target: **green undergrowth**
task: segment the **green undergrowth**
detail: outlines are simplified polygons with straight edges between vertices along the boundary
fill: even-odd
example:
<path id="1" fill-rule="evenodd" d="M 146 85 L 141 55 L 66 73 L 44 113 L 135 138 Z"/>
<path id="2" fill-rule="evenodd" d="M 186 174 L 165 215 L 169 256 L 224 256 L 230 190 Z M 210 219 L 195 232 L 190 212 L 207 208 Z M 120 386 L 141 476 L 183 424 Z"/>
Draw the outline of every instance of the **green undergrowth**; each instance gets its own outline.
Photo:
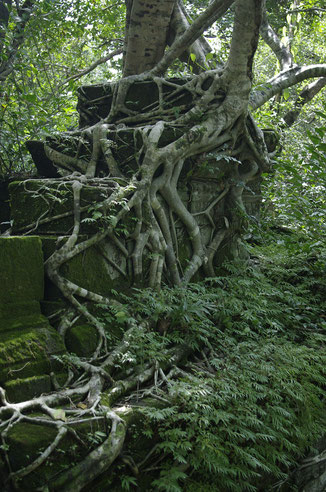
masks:
<path id="1" fill-rule="evenodd" d="M 169 492 L 190 491 L 249 491 L 270 490 L 278 483 L 280 490 L 297 490 L 291 471 L 297 462 L 326 431 L 325 400 L 326 352 L 326 302 L 326 256 L 322 246 L 304 248 L 299 237 L 292 234 L 276 237 L 274 233 L 273 240 L 252 248 L 250 266 L 239 263 L 225 264 L 225 275 L 188 286 L 186 290 L 178 288 L 166 288 L 158 293 L 148 290 L 137 291 L 132 299 L 128 299 L 129 307 L 141 317 L 150 321 L 152 329 L 135 337 L 120 364 L 141 364 L 148 359 L 164 361 L 166 348 L 185 343 L 193 347 L 194 355 L 190 360 L 181 362 L 175 370 L 178 377 L 170 380 L 166 390 L 164 408 L 144 406 L 143 411 L 148 423 L 142 433 L 151 438 L 158 444 L 144 473 L 152 477 L 150 489 L 142 483 L 142 478 L 131 477 L 127 469 L 120 470 L 121 485 L 119 490 L 128 490 L 137 485 L 143 490 L 160 490 Z M 165 330 L 160 332 L 160 323 L 163 319 Z"/>

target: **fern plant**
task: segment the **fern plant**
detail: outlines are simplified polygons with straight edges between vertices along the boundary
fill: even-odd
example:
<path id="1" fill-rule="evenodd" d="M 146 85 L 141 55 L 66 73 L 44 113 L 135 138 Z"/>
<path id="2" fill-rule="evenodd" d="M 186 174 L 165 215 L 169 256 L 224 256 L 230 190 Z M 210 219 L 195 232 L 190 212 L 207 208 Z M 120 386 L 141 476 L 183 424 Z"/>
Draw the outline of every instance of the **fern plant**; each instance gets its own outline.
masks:
<path id="1" fill-rule="evenodd" d="M 156 390 L 160 406 L 147 404 L 140 408 L 147 422 L 144 433 L 156 442 L 155 449 L 144 469 L 152 478 L 151 488 L 139 486 L 144 490 L 160 490 L 168 492 L 210 490 L 219 492 L 269 490 L 276 481 L 286 482 L 285 490 L 296 490 L 296 485 L 288 483 L 291 469 L 314 441 L 326 431 L 326 419 L 324 410 L 326 365 L 325 301 L 326 283 L 324 273 L 325 266 L 322 248 L 318 246 L 313 254 L 295 246 L 297 239 L 294 235 L 292 242 L 272 243 L 252 248 L 252 267 L 237 263 L 225 265 L 227 275 L 214 278 L 190 286 L 185 290 L 178 288 L 165 288 L 161 292 L 137 291 L 129 301 L 129 306 L 136 316 L 147 319 L 150 327 L 147 333 L 136 335 L 130 345 L 130 353 L 136 353 L 135 358 L 163 360 L 171 345 L 187 343 L 192 349 L 194 356 L 178 364 Z M 156 331 L 156 323 L 161 319 L 169 320 L 168 328 L 163 336 Z"/>

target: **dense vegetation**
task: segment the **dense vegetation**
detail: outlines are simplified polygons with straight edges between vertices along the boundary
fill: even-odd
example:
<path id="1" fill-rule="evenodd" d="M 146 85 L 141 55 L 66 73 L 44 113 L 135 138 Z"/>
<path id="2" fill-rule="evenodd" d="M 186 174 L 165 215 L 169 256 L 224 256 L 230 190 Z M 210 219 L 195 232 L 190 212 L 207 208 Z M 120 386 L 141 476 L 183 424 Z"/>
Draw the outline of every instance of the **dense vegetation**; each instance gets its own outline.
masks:
<path id="1" fill-rule="evenodd" d="M 326 158 L 326 111 L 322 91 L 308 104 L 301 105 L 299 96 L 305 85 L 304 81 L 299 87 L 288 89 L 254 113 L 260 126 L 275 129 L 280 137 L 280 148 L 274 158 L 274 174 L 264 176 L 261 220 L 247 217 L 245 238 L 250 256 L 249 262 L 226 262 L 216 275 L 183 288 L 166 286 L 157 292 L 135 289 L 127 297 L 112 291 L 113 298 L 119 297 L 119 306 L 97 305 L 97 314 L 104 322 L 114 324 L 129 336 L 119 346 L 119 337 L 107 340 L 109 345 L 118 348 L 110 374 L 114 381 L 113 387 L 104 394 L 102 404 L 107 408 L 119 402 L 120 418 L 130 419 L 124 450 L 113 466 L 113 472 L 93 483 L 91 490 L 103 491 L 110 486 L 114 490 L 161 490 L 169 492 L 201 490 L 301 490 L 302 475 L 294 471 L 301 459 L 309 454 L 326 430 L 325 406 L 326 278 L 325 218 Z M 121 2 L 73 0 L 67 13 L 66 2 L 35 1 L 10 73 L 2 78 L 0 120 L 0 174 L 6 178 L 35 172 L 24 146 L 24 140 L 49 135 L 76 126 L 75 106 L 77 85 L 111 79 L 121 74 L 121 57 L 97 64 L 106 49 L 111 52 L 122 47 L 124 7 Z M 296 63 L 306 60 L 324 62 L 325 48 L 318 35 L 325 30 L 324 3 L 308 1 L 278 2 L 276 9 L 271 5 L 271 21 L 284 43 L 289 43 Z M 255 59 L 255 83 L 257 87 L 276 70 L 277 61 L 262 41 Z M 218 63 L 226 61 L 231 35 L 232 17 L 229 13 L 209 34 L 218 36 L 218 54 L 207 58 Z M 11 16 L 2 52 L 10 51 L 20 19 Z M 179 76 L 192 73 L 192 67 L 175 62 L 168 74 Z M 61 359 L 63 364 L 81 371 L 82 361 L 73 356 Z M 187 3 L 188 10 L 196 16 L 208 2 L 198 1 Z M 88 445 L 96 448 L 107 436 L 99 431 L 89 438 Z M 67 453 L 71 462 L 76 464 L 73 450 L 60 450 L 60 445 L 49 459 L 56 460 L 56 454 Z M 300 112 L 290 127 L 286 120 L 297 101 Z M 19 490 L 21 476 L 13 474 L 12 481 Z M 124 414 L 123 406 L 132 408 L 132 417 Z M 121 374 L 130 376 L 119 386 Z M 61 490 L 59 478 L 52 490 Z M 306 471 L 310 459 L 300 466 Z M 82 72 L 96 65 L 87 75 Z M 8 451 L 3 440 L 2 452 Z"/>

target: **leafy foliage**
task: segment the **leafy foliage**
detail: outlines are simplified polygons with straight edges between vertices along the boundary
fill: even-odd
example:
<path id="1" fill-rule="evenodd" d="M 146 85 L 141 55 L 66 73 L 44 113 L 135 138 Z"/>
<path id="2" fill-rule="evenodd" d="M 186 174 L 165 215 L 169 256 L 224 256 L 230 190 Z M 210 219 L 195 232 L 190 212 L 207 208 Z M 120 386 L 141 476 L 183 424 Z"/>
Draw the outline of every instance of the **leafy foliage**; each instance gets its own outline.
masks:
<path id="1" fill-rule="evenodd" d="M 82 71 L 107 52 L 113 51 L 121 45 L 121 33 L 124 20 L 124 3 L 113 2 L 73 0 L 67 8 L 67 2 L 59 1 L 40 0 L 36 2 L 35 10 L 24 31 L 24 40 L 17 54 L 13 73 L 1 84 L 0 103 L 0 176 L 29 171 L 34 168 L 23 142 L 29 139 L 41 139 L 45 136 L 77 126 L 76 111 L 76 92 L 79 85 L 101 79 L 111 79 L 120 68 L 121 60 L 116 61 L 110 66 L 104 62 L 80 81 Z M 11 21 L 8 26 L 6 39 L 8 43 L 15 28 L 15 10 L 11 11 Z"/>
<path id="2" fill-rule="evenodd" d="M 315 118 L 319 118 L 315 128 L 307 129 L 302 139 L 302 126 L 294 129 L 293 134 L 285 137 L 286 147 L 281 156 L 276 160 L 275 173 L 271 180 L 267 180 L 265 184 L 265 199 L 266 206 L 264 220 L 270 223 L 276 222 L 292 229 L 303 232 L 311 237 L 313 246 L 322 239 L 326 232 L 325 224 L 326 160 L 326 146 L 325 142 L 326 128 L 325 123 L 326 113 L 325 110 L 315 112 Z"/>
<path id="3" fill-rule="evenodd" d="M 291 143 L 290 151 L 277 160 L 275 175 L 265 188 L 266 206 L 264 219 L 271 227 L 266 233 L 253 227 L 252 236 L 261 245 L 252 247 L 250 268 L 238 262 L 225 265 L 224 274 L 184 288 L 165 288 L 159 292 L 148 290 L 135 291 L 134 297 L 124 297 L 126 308 L 103 308 L 103 321 L 123 327 L 134 318 L 146 320 L 148 328 L 131 334 L 127 350 L 115 362 L 115 376 L 130 373 L 135 366 L 140 372 L 150 361 L 162 367 L 169 360 L 171 347 L 187 344 L 195 354 L 189 361 L 181 361 L 155 390 L 161 406 L 144 405 L 141 411 L 147 423 L 143 432 L 145 437 L 153 439 L 157 445 L 144 472 L 150 475 L 152 489 L 175 492 L 183 490 L 249 491 L 266 490 L 277 480 L 285 481 L 296 461 L 326 429 L 324 410 L 325 352 L 326 250 L 321 240 L 325 234 L 325 114 L 323 110 L 317 114 L 319 124 L 308 132 L 305 144 L 299 144 L 297 135 L 303 135 L 301 126 L 292 137 L 284 132 L 283 140 Z M 39 10 L 30 23 L 24 44 L 17 58 L 16 70 L 4 85 L 0 110 L 1 146 L 0 175 L 30 169 L 23 142 L 76 124 L 74 113 L 76 81 L 71 76 L 89 65 L 98 57 L 102 47 L 119 38 L 121 30 L 122 2 L 82 1 L 75 0 L 67 13 L 66 2 L 39 2 Z M 321 15 L 310 13 L 302 23 L 302 16 L 288 17 L 292 2 L 281 2 L 271 17 L 286 43 L 290 24 L 295 24 L 296 40 L 292 50 L 297 64 L 313 53 L 309 33 L 310 28 L 321 33 L 324 26 Z M 282 100 L 257 116 L 261 123 L 276 126 L 283 132 L 280 115 L 288 109 L 296 93 L 292 88 L 284 92 Z M 276 71 L 276 62 L 271 59 L 267 48 L 261 47 L 256 66 L 256 85 Z M 231 13 L 221 21 L 218 61 L 224 62 L 231 35 Z M 103 66 L 82 80 L 87 82 L 111 78 L 121 69 L 119 60 L 110 66 Z M 123 490 L 134 489 L 138 479 L 122 473 L 120 484 Z M 93 206 L 88 221 L 103 222 L 103 214 Z M 193 2 L 194 12 L 199 12 L 206 2 Z M 106 435 L 95 431 L 93 445 Z M 274 226 L 287 226 L 283 234 L 276 234 Z M 114 226 L 114 214 L 107 219 Z M 308 9 L 313 2 L 302 2 Z M 163 320 L 164 330 L 160 331 L 159 323 Z"/>
<path id="4" fill-rule="evenodd" d="M 132 310 L 154 322 L 162 318 L 169 320 L 169 327 L 163 338 L 153 333 L 149 336 L 140 336 L 131 343 L 130 351 L 139 354 L 133 358 L 156 358 L 174 343 L 188 344 L 197 350 L 195 358 L 176 367 L 164 393 L 165 405 L 145 406 L 142 411 L 150 423 L 152 431 L 148 434 L 148 427 L 144 426 L 145 435 L 155 435 L 158 443 L 153 460 L 159 462 L 159 476 L 148 468 L 154 479 L 151 486 L 156 490 L 173 491 L 212 490 L 221 491 L 268 490 L 277 479 L 281 482 L 288 480 L 289 471 L 296 461 L 326 429 L 324 410 L 325 350 L 326 335 L 325 304 L 325 250 L 303 252 L 298 235 L 280 236 L 275 242 L 275 233 L 273 239 L 251 249 L 253 266 L 248 269 L 243 264 L 233 263 L 226 265 L 227 275 L 209 279 L 203 283 L 190 285 L 187 290 L 165 288 L 160 292 L 140 291 L 128 302 Z M 293 490 L 288 483 L 286 490 Z"/>

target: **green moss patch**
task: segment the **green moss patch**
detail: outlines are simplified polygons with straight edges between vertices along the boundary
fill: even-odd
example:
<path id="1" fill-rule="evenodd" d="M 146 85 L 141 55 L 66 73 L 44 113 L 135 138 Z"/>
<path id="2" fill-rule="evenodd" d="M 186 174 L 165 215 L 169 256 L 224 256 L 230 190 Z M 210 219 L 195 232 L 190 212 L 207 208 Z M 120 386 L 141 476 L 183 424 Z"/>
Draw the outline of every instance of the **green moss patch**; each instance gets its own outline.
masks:
<path id="1" fill-rule="evenodd" d="M 86 325 L 78 325 L 73 327 L 68 330 L 66 337 L 66 346 L 69 352 L 74 353 L 80 357 L 85 357 L 89 356 L 94 353 L 97 346 L 98 340 L 98 334 L 96 328 L 90 325 L 84 324 Z"/>
<path id="2" fill-rule="evenodd" d="M 7 440 L 9 447 L 9 456 L 12 468 L 16 470 L 29 464 L 31 460 L 36 458 L 39 452 L 42 452 L 55 437 L 56 435 L 56 430 L 49 426 L 42 426 L 26 423 L 16 425 L 9 431 Z"/>
<path id="3" fill-rule="evenodd" d="M 14 317 L 6 318 L 0 318 L 0 333 L 3 332 L 0 338 L 0 343 L 9 338 L 10 337 L 11 339 L 11 335 L 5 335 L 6 332 L 15 330 L 19 331 L 28 328 L 35 328 L 42 327 L 48 324 L 48 320 L 38 312 L 38 313 Z M 17 334 L 13 335 L 17 337 Z M 38 309 L 40 312 L 40 307 Z"/>
<path id="4" fill-rule="evenodd" d="M 111 294 L 111 289 L 125 288 L 131 284 L 127 279 L 122 277 L 113 266 L 111 266 L 105 258 L 103 252 L 99 247 L 95 246 L 90 248 L 71 259 L 61 267 L 60 272 L 64 277 L 81 287 L 105 296 Z M 120 266 L 123 271 L 126 267 L 126 260 L 117 250 L 113 244 L 107 247 L 106 255 Z M 50 280 L 45 279 L 45 299 L 50 300 L 61 298 L 62 294 L 59 290 Z M 44 237 L 42 240 L 44 257 L 47 258 L 55 251 L 56 238 Z"/>
<path id="5" fill-rule="evenodd" d="M 105 255 L 115 262 L 122 270 L 126 270 L 126 260 L 115 247 L 114 245 L 109 245 L 105 253 L 97 246 L 92 247 L 74 257 L 61 267 L 60 272 L 64 277 L 73 282 L 79 286 L 96 293 L 106 296 L 111 294 L 111 289 L 125 289 L 130 286 L 130 281 L 126 278 L 122 277 L 112 265 L 105 259 Z M 60 291 L 47 277 L 45 280 L 45 300 L 51 300 L 58 299 L 63 296 Z M 45 259 L 47 258 L 54 252 L 56 244 L 57 238 L 53 237 L 42 237 L 42 242 Z M 84 240 L 87 236 L 82 236 L 80 240 Z"/>
<path id="6" fill-rule="evenodd" d="M 104 295 L 108 295 L 113 287 L 113 284 L 109 274 L 107 266 L 104 259 L 95 248 L 90 248 L 71 259 L 68 263 L 64 264 L 61 268 L 61 272 L 67 279 L 88 290 Z"/>
<path id="7" fill-rule="evenodd" d="M 26 302 L 32 300 L 39 300 L 43 298 L 44 284 L 43 256 L 40 238 L 36 237 L 7 237 L 5 238 L 0 238 L 0 269 L 1 273 L 0 294 L 0 305 L 2 310 L 4 304 L 15 302 Z"/>
<path id="8" fill-rule="evenodd" d="M 16 377 L 24 377 L 43 374 L 42 373 L 51 371 L 50 355 L 64 352 L 64 346 L 60 337 L 54 329 L 47 324 L 42 328 L 26 328 L 19 331 L 9 332 L 3 333 L 1 337 L 0 350 L 0 383 Z"/>
<path id="9" fill-rule="evenodd" d="M 40 314 L 40 306 L 39 301 L 33 301 L 11 302 L 0 305 L 0 332 L 6 324 L 5 320 L 11 320 L 16 319 L 23 316 L 27 316 L 36 315 Z"/>
<path id="10" fill-rule="evenodd" d="M 26 378 L 50 374 L 53 370 L 52 361 L 48 358 L 40 358 L 35 361 L 31 360 L 10 364 L 0 367 L 0 385 L 5 385 L 6 381 L 16 380 L 16 378 Z"/>
<path id="11" fill-rule="evenodd" d="M 41 376 L 35 376 L 23 379 L 19 379 L 11 381 L 5 383 L 6 396 L 10 402 L 15 403 L 28 400 L 40 395 L 43 393 L 49 393 L 51 390 L 51 381 L 49 375 L 45 375 Z"/>
<path id="12" fill-rule="evenodd" d="M 19 484 L 21 490 L 27 491 L 36 490 L 61 472 L 73 466 L 89 453 L 94 447 L 99 445 L 106 433 L 105 420 L 96 422 L 87 422 L 77 425 L 75 428 L 80 438 L 84 445 L 82 445 L 68 432 L 60 443 L 57 449 L 51 455 L 42 466 L 37 469 L 36 472 L 24 477 Z M 54 427 L 34 424 L 25 422 L 14 425 L 9 431 L 6 441 L 9 447 L 8 455 L 13 472 L 26 466 L 36 459 L 48 446 L 55 439 L 57 432 Z M 95 433 L 100 432 L 100 435 Z"/>

